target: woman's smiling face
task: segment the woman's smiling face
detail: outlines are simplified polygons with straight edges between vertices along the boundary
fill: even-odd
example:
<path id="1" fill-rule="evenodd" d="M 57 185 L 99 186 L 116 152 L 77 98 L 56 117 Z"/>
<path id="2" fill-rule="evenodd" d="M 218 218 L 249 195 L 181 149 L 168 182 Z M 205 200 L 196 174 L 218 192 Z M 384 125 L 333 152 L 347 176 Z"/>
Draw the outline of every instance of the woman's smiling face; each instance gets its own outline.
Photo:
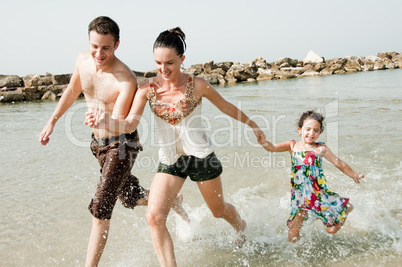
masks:
<path id="1" fill-rule="evenodd" d="M 161 75 L 164 80 L 171 80 L 172 78 L 177 76 L 180 72 L 180 67 L 182 63 L 184 60 L 185 56 L 179 56 L 174 48 L 158 47 L 154 49 L 154 57 L 156 65 L 156 68 Z"/>

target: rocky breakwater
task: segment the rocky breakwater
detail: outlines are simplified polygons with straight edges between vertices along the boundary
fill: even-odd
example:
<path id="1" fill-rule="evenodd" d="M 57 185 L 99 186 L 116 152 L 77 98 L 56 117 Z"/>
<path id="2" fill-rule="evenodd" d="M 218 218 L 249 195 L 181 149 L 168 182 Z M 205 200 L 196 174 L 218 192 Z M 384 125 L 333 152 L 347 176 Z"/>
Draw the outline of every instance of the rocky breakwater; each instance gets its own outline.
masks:
<path id="1" fill-rule="evenodd" d="M 0 102 L 32 101 L 33 100 L 55 100 L 60 97 L 65 89 L 66 89 L 72 74 L 52 75 L 48 73 L 44 75 L 29 74 L 23 77 L 22 78 L 16 75 L 0 75 Z"/>
<path id="2" fill-rule="evenodd" d="M 278 79 L 285 79 L 302 77 L 317 76 L 379 70 L 402 68 L 402 54 L 395 52 L 381 52 L 374 56 L 360 57 L 352 56 L 348 56 L 344 58 L 335 58 L 328 60 L 310 51 L 304 59 L 300 61 L 296 59 L 286 58 L 281 58 L 274 62 L 268 62 L 260 57 L 251 62 L 246 63 L 230 62 L 224 62 L 216 63 L 212 61 L 202 64 L 191 65 L 188 69 L 182 70 L 186 73 L 201 77 L 213 84 L 234 84 L 244 82 L 251 82 Z M 48 73 L 44 75 L 28 75 L 22 78 L 16 75 L 0 75 L 0 102 L 30 101 L 33 100 L 55 100 L 60 97 L 67 86 L 72 74 L 52 75 Z M 135 72 L 140 85 L 147 78 L 157 76 L 157 70 L 146 72 Z"/>
<path id="3" fill-rule="evenodd" d="M 216 63 L 212 61 L 202 64 L 194 65 L 183 71 L 187 73 L 202 77 L 207 80 L 212 84 L 232 84 L 242 82 L 251 82 L 278 79 L 285 79 L 303 77 L 350 73 L 355 72 L 380 70 L 402 68 L 402 54 L 395 52 L 381 52 L 374 56 L 360 57 L 352 56 L 348 56 L 344 58 L 336 58 L 327 60 L 310 51 L 306 57 L 300 61 L 296 59 L 288 58 L 281 58 L 274 62 L 268 62 L 260 57 L 251 62 L 247 63 L 228 62 Z"/>

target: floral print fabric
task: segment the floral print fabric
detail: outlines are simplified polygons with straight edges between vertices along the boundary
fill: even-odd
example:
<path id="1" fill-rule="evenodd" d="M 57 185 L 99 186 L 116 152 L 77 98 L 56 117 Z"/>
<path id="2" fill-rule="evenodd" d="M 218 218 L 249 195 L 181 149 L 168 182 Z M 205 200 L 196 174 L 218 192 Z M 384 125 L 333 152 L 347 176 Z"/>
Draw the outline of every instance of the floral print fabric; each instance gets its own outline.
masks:
<path id="1" fill-rule="evenodd" d="M 347 204 L 350 199 L 340 197 L 339 194 L 332 192 L 328 189 L 327 184 L 322 168 L 322 160 L 320 156 L 313 151 L 294 151 L 292 154 L 292 165 L 291 170 L 292 174 L 291 179 L 291 201 L 290 205 L 291 209 L 291 213 L 288 222 L 292 221 L 300 210 L 309 210 L 314 216 L 322 221 L 326 227 L 333 226 L 340 222 L 344 221 L 346 217 Z"/>
<path id="2" fill-rule="evenodd" d="M 197 107 L 201 103 L 201 99 L 197 100 L 194 95 L 193 84 L 193 77 L 189 75 L 188 79 L 185 93 L 183 97 L 171 103 L 163 102 L 156 99 L 155 85 L 152 81 L 150 84 L 150 89 L 148 93 L 148 97 L 151 110 L 157 116 L 172 125 L 177 125 Z"/>

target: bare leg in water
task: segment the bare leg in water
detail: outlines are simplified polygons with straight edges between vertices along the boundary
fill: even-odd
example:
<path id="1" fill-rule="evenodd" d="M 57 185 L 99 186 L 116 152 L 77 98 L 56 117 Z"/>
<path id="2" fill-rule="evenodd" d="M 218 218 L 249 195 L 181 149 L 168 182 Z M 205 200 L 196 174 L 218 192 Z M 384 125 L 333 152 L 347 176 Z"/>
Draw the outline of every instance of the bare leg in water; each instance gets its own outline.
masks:
<path id="1" fill-rule="evenodd" d="M 244 231 L 247 225 L 245 221 L 240 216 L 236 209 L 232 204 L 225 202 L 223 195 L 222 183 L 220 176 L 217 178 L 201 182 L 196 182 L 199 188 L 205 201 L 212 213 L 215 218 L 221 218 L 228 222 L 234 229 L 236 233 L 236 238 L 234 243 L 239 249 L 247 239 L 244 233 Z"/>
<path id="2" fill-rule="evenodd" d="M 288 227 L 289 228 L 288 233 L 288 237 L 289 241 L 294 243 L 298 241 L 300 239 L 300 235 L 299 235 L 304 219 L 307 214 L 307 210 L 300 210 L 292 222 L 289 222 Z M 339 223 L 334 226 L 326 227 L 326 231 L 331 234 L 334 234 L 339 231 L 344 224 L 346 220 L 346 219 Z M 346 218 L 348 215 L 354 208 L 351 203 L 347 203 L 348 207 L 346 214 Z"/>
<path id="3" fill-rule="evenodd" d="M 289 242 L 293 242 L 293 243 L 297 242 L 300 238 L 300 231 L 302 227 L 303 222 L 307 214 L 307 211 L 305 210 L 300 210 L 292 221 L 288 223 L 288 238 Z"/>
<path id="4" fill-rule="evenodd" d="M 166 221 L 171 207 L 175 199 L 183 186 L 185 179 L 165 173 L 157 173 L 154 178 L 151 185 L 150 190 L 147 212 L 146 216 L 150 227 L 151 237 L 154 248 L 159 261 L 160 265 L 164 267 L 173 267 L 177 266 L 174 250 L 174 245 L 168 229 L 166 225 Z"/>
<path id="5" fill-rule="evenodd" d="M 175 211 L 182 219 L 184 221 L 188 223 L 190 222 L 190 219 L 187 213 L 182 205 L 183 201 L 183 195 L 180 193 L 178 193 L 171 206 L 171 209 Z M 145 189 L 146 195 L 144 198 L 138 200 L 137 203 L 138 206 L 147 206 L 148 204 L 149 194 L 149 190 L 147 189 Z"/>
<path id="6" fill-rule="evenodd" d="M 180 191 L 183 185 L 185 180 L 179 177 L 164 173 L 157 173 L 152 181 L 147 212 L 147 220 L 150 226 L 151 237 L 155 251 L 161 266 L 177 266 L 174 251 L 174 245 L 171 237 L 166 225 L 166 221 L 170 208 L 173 203 L 174 199 Z M 214 179 L 197 183 L 205 201 L 210 209 L 214 217 L 224 219 L 233 227 L 237 234 L 237 238 L 234 243 L 239 247 L 246 241 L 246 237 L 243 232 L 246 227 L 246 222 L 242 220 L 235 207 L 230 204 L 225 202 L 223 196 L 221 179 L 218 177 Z"/>
<path id="7" fill-rule="evenodd" d="M 87 252 L 86 262 L 85 267 L 94 266 L 98 266 L 101 257 L 105 246 L 107 241 L 110 225 L 110 220 L 101 220 L 96 218 L 92 216 L 92 226 Z M 190 220 L 187 213 L 184 209 L 182 205 L 183 199 L 183 195 L 180 193 L 178 193 L 171 206 L 171 210 L 172 209 L 186 222 L 190 222 Z M 146 197 L 142 198 L 137 201 L 137 206 L 145 206 L 148 204 L 149 190 L 145 189 L 146 193 Z"/>
<path id="8" fill-rule="evenodd" d="M 339 231 L 346 221 L 348 215 L 354 208 L 352 204 L 350 203 L 348 203 L 348 210 L 347 208 L 345 219 L 341 222 L 340 222 L 334 226 L 326 227 L 326 231 L 331 234 L 334 234 Z"/>

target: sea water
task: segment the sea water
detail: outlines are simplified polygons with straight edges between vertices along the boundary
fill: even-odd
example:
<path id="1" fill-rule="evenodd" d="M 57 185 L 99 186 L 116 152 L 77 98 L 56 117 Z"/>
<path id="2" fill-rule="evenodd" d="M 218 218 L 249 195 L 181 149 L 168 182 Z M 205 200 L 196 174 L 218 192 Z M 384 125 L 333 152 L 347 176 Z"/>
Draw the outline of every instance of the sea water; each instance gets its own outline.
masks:
<path id="1" fill-rule="evenodd" d="M 196 184 L 189 179 L 183 186 L 184 204 L 191 219 L 191 224 L 184 223 L 173 211 L 169 216 L 168 225 L 175 247 L 178 266 L 393 266 L 402 264 L 402 187 L 401 176 L 402 122 L 402 69 L 361 73 L 258 82 L 215 88 L 223 97 L 241 109 L 263 129 L 268 140 L 278 143 L 298 138 L 296 122 L 302 112 L 313 109 L 322 112 L 326 117 L 325 130 L 318 140 L 326 143 L 332 151 L 358 172 L 365 174 L 365 178 L 359 185 L 325 160 L 323 165 L 329 188 L 344 197 L 348 197 L 355 208 L 340 231 L 334 235 L 327 234 L 321 222 L 313 219 L 306 222 L 301 231 L 301 240 L 295 244 L 288 243 L 286 222 L 289 215 L 290 191 L 290 157 L 288 153 L 269 153 L 259 147 L 251 130 L 223 114 L 207 100 L 203 100 L 203 123 L 215 147 L 215 152 L 224 166 L 222 177 L 225 200 L 234 205 L 247 223 L 246 235 L 248 239 L 242 248 L 236 249 L 231 242 L 235 238 L 232 228 L 222 220 L 214 218 L 204 202 Z M 79 99 L 58 122 L 47 146 L 38 144 L 38 136 L 56 106 L 57 102 L 31 102 L 0 104 L 0 182 L 0 266 L 84 266 L 86 251 L 91 225 L 91 216 L 87 209 L 99 179 L 99 166 L 89 149 L 91 129 L 83 124 L 86 109 L 84 100 Z M 158 266 L 145 216 L 146 208 L 141 206 L 129 211 L 117 202 L 113 215 L 109 237 L 100 266 Z M 133 172 L 145 187 L 149 187 L 156 169 L 158 148 L 156 126 L 147 106 L 139 130 L 144 148 L 136 162 Z"/>

